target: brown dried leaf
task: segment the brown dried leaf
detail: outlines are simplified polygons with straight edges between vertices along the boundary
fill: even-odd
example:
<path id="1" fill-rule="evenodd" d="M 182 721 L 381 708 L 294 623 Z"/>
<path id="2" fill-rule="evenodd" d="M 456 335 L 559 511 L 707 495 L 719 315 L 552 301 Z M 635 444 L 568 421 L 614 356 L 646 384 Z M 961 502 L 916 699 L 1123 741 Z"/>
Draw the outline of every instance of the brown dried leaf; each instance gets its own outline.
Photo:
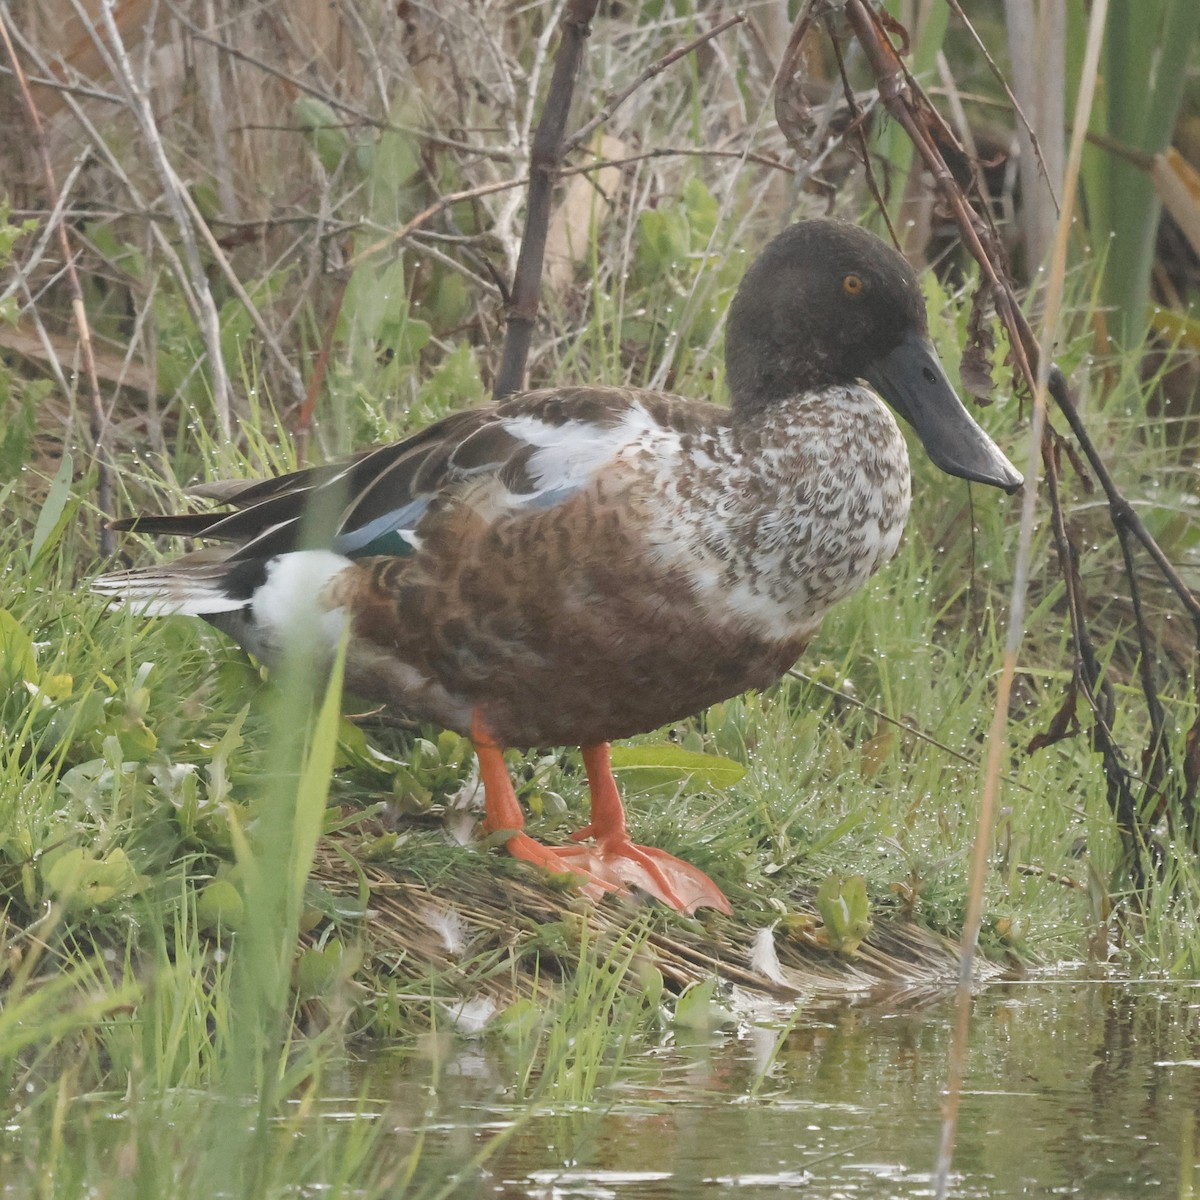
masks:
<path id="1" fill-rule="evenodd" d="M 779 70 L 774 99 L 776 121 L 787 142 L 799 155 L 809 154 L 809 142 L 817 127 L 813 109 L 812 86 L 813 67 L 820 61 L 814 49 L 816 30 L 808 27 L 808 22 L 802 22 L 794 31 Z M 818 82 L 814 90 L 824 90 Z"/>
<path id="2" fill-rule="evenodd" d="M 965 390 L 982 404 L 990 404 L 995 385 L 991 373 L 991 365 L 995 347 L 995 340 L 991 324 L 992 308 L 985 284 L 981 282 L 972 296 L 966 341 L 960 365 L 960 379 Z"/>
<path id="3" fill-rule="evenodd" d="M 1078 681 L 1073 678 L 1068 688 L 1063 703 L 1053 717 L 1047 730 L 1031 739 L 1026 748 L 1026 753 L 1031 755 L 1041 749 L 1078 734 L 1080 729 L 1076 714 L 1078 695 Z"/>
<path id="4" fill-rule="evenodd" d="M 877 10 L 876 14 L 887 31 L 899 40 L 898 53 L 903 56 L 908 56 L 910 52 L 910 35 L 905 26 L 898 20 L 890 15 L 887 10 L 881 7 Z"/>

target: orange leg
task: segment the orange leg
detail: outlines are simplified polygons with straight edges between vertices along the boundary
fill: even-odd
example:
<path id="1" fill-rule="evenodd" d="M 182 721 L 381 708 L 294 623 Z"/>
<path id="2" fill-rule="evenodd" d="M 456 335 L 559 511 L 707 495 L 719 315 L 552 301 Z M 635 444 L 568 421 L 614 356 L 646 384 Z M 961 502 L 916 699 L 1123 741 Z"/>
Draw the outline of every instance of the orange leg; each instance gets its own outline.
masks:
<path id="1" fill-rule="evenodd" d="M 634 884 L 679 911 L 691 913 L 700 907 L 711 906 L 729 915 L 732 911 L 727 899 L 714 882 L 702 871 L 658 848 L 636 844 L 628 836 L 625 812 L 612 772 L 610 748 L 607 742 L 581 748 L 591 794 L 591 822 L 573 836 L 575 841 L 591 837 L 596 845 L 587 852 L 603 861 L 625 882 Z"/>
<path id="2" fill-rule="evenodd" d="M 584 864 L 566 861 L 563 851 L 543 845 L 523 832 L 524 818 L 501 749 L 487 731 L 477 710 L 473 715 L 470 736 L 478 758 L 485 799 L 484 831 L 489 834 L 504 831 L 513 831 L 504 846 L 510 854 L 557 874 L 568 873 L 583 876 L 585 880 L 583 891 L 595 899 L 608 892 L 625 890 L 619 882 L 592 876 Z"/>
<path id="3" fill-rule="evenodd" d="M 626 883 L 634 885 L 679 911 L 690 913 L 705 904 L 728 914 L 732 911 L 725 896 L 702 871 L 656 848 L 637 845 L 628 838 L 624 809 L 611 770 L 610 753 L 607 743 L 582 748 L 592 798 L 591 821 L 573 839 L 594 838 L 593 844 L 549 848 L 523 833 L 524 821 L 501 751 L 476 711 L 471 724 L 471 737 L 478 757 L 485 794 L 485 832 L 512 831 L 505 845 L 510 854 L 556 873 L 568 872 L 584 877 L 584 890 L 595 898 L 606 892 L 626 893 Z"/>

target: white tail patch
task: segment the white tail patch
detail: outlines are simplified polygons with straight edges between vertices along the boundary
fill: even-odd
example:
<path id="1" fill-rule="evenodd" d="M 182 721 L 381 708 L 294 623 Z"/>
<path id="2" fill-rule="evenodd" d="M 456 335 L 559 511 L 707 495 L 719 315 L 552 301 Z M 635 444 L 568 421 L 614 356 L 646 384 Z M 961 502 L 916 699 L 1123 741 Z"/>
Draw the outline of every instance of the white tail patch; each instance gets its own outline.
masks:
<path id="1" fill-rule="evenodd" d="M 266 563 L 264 583 L 249 597 L 227 595 L 224 582 L 231 565 L 222 557 L 214 558 L 204 552 L 155 567 L 103 576 L 92 582 L 92 590 L 143 616 L 185 615 L 202 617 L 250 608 L 251 623 L 262 645 L 281 645 L 289 638 L 316 639 L 323 651 L 337 648 L 345 623 L 344 609 L 328 609 L 321 600 L 329 580 L 352 564 L 348 558 L 324 549 L 281 554 Z"/>
<path id="2" fill-rule="evenodd" d="M 350 559 L 328 550 L 308 550 L 281 554 L 266 564 L 266 580 L 252 595 L 250 605 L 255 627 L 270 641 L 316 637 L 322 644 L 322 649 L 337 649 L 345 623 L 345 612 L 343 608 L 329 609 L 322 602 L 324 591 L 331 579 L 353 565 Z"/>

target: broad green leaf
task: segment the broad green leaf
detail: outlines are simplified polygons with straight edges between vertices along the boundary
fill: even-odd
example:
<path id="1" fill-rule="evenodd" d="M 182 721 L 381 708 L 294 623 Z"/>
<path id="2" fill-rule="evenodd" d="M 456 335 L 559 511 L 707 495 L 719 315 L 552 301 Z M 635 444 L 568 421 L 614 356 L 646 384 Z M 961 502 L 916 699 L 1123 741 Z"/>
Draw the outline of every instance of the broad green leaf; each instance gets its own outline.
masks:
<path id="1" fill-rule="evenodd" d="M 716 979 L 710 978 L 690 985 L 680 995 L 676 1001 L 673 1024 L 680 1028 L 706 1033 L 730 1024 L 733 1019 L 731 1011 L 716 998 Z"/>
<path id="2" fill-rule="evenodd" d="M 30 562 L 36 563 L 43 551 L 52 548 L 66 525 L 75 505 L 71 503 L 71 489 L 73 469 L 72 455 L 64 453 L 58 470 L 51 484 L 45 501 L 36 523 L 30 549 Z"/>
<path id="3" fill-rule="evenodd" d="M 871 930 L 870 906 L 864 876 L 856 875 L 846 877 L 836 873 L 827 877 L 819 887 L 816 899 L 816 906 L 824 923 L 822 931 L 831 948 L 843 956 L 851 956 Z"/>
<path id="4" fill-rule="evenodd" d="M 331 172 L 337 168 L 343 156 L 351 150 L 351 144 L 342 121 L 328 104 L 318 98 L 302 95 L 293 102 L 293 115 L 298 125 L 312 134 L 313 146 L 324 168 Z"/>
<path id="5" fill-rule="evenodd" d="M 245 906 L 241 893 L 231 878 L 217 878 L 207 884 L 198 897 L 196 905 L 196 916 L 201 927 L 207 929 L 236 930 L 242 924 L 245 914 Z"/>
<path id="6" fill-rule="evenodd" d="M 690 750 L 669 743 L 631 746 L 616 746 L 611 749 L 613 769 L 625 773 L 636 772 L 635 781 L 636 786 L 651 786 L 687 782 L 696 787 L 720 790 L 732 786 L 744 776 L 746 769 L 743 765 L 729 758 Z"/>
<path id="7" fill-rule="evenodd" d="M 72 911 L 82 911 L 105 903 L 115 898 L 132 896 L 144 890 L 150 880 L 137 872 L 123 849 L 113 849 L 102 858 L 97 858 L 87 849 L 75 847 L 56 854 L 45 868 L 45 882 L 49 889 Z"/>
<path id="8" fill-rule="evenodd" d="M 6 610 L 0 608 L 0 679 L 6 684 L 6 688 L 25 680 L 36 682 L 38 677 L 35 654 L 31 638 L 12 614 Z"/>
<path id="9" fill-rule="evenodd" d="M 295 964 L 293 978 L 295 992 L 300 1001 L 315 999 L 327 993 L 346 973 L 346 950 L 341 940 L 333 938 L 324 947 L 307 949 L 301 953 Z"/>

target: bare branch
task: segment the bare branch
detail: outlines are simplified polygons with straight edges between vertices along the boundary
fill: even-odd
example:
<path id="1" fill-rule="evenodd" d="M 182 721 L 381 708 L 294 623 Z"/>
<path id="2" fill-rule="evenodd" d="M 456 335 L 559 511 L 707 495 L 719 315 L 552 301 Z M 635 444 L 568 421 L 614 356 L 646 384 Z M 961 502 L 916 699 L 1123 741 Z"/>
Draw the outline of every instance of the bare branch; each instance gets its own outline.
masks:
<path id="1" fill-rule="evenodd" d="M 732 27 L 746 22 L 746 14 L 738 12 L 720 22 L 708 31 L 657 60 L 644 69 L 633 82 L 605 102 L 599 111 L 577 131 L 566 138 L 561 149 L 563 155 L 588 140 L 593 132 L 612 117 L 618 108 L 645 83 L 655 77 L 681 58 L 686 56 Z"/>
<path id="2" fill-rule="evenodd" d="M 97 471 L 97 507 L 104 516 L 111 515 L 112 495 L 112 470 L 106 442 L 107 422 L 97 374 L 90 329 L 65 223 L 60 218 L 55 223 L 70 294 L 88 394 L 90 418 L 89 425 Z M 41 121 L 9 32 L 10 14 L 6 3 L 0 10 L 0 34 L 16 80 L 39 160 L 52 212 L 60 211 L 60 198 Z M 106 523 L 100 528 L 99 551 L 106 556 L 113 552 L 114 544 L 113 536 Z"/>
<path id="3" fill-rule="evenodd" d="M 598 0 L 571 0 L 560 25 L 561 40 L 548 93 L 531 151 L 529 192 L 524 232 L 515 275 L 501 365 L 492 392 L 497 401 L 517 391 L 522 386 L 533 328 L 540 300 L 540 285 L 550 213 L 552 190 L 562 153 L 563 137 L 574 87 L 583 57 L 583 51 Z"/>
<path id="4" fill-rule="evenodd" d="M 233 432 L 229 382 L 221 349 L 219 316 L 203 267 L 189 213 L 190 198 L 167 156 L 148 97 L 134 71 L 119 28 L 109 5 L 101 4 L 100 9 L 107 39 L 101 37 L 79 0 L 72 0 L 78 16 L 102 55 L 109 59 L 113 74 L 125 86 L 132 109 L 158 170 L 166 199 L 176 223 L 200 317 L 199 323 L 209 359 L 215 412 L 222 437 L 228 444 Z"/>

